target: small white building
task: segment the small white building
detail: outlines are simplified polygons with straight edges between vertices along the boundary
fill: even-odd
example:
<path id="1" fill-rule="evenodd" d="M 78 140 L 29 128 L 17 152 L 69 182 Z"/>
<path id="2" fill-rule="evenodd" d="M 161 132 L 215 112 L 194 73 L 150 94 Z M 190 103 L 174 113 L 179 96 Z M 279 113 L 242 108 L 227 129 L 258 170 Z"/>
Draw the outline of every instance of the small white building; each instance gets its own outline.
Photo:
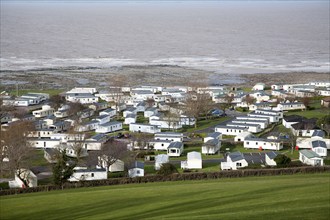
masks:
<path id="1" fill-rule="evenodd" d="M 226 158 L 222 159 L 220 164 L 221 170 L 236 170 L 239 168 L 247 167 L 248 166 L 248 162 L 245 160 L 244 155 L 240 152 L 232 152 L 227 155 Z"/>
<path id="2" fill-rule="evenodd" d="M 244 148 L 253 149 L 272 150 L 281 150 L 283 147 L 283 145 L 281 141 L 276 139 L 271 139 L 257 138 L 251 137 L 249 138 L 245 138 L 244 143 Z"/>
<path id="3" fill-rule="evenodd" d="M 184 150 L 184 146 L 182 142 L 171 142 L 167 149 L 167 155 L 169 156 L 180 157 Z"/>
<path id="4" fill-rule="evenodd" d="M 161 168 L 162 164 L 170 162 L 169 161 L 169 156 L 165 154 L 160 154 L 156 156 L 155 159 L 155 170 L 159 170 Z"/>
<path id="5" fill-rule="evenodd" d="M 53 134 L 57 133 L 52 129 L 40 129 L 36 130 L 32 132 L 28 135 L 29 137 L 42 138 L 50 138 Z"/>
<path id="6" fill-rule="evenodd" d="M 274 90 L 283 90 L 283 85 L 273 84 L 272 86 L 271 84 L 271 89 Z"/>
<path id="7" fill-rule="evenodd" d="M 46 148 L 55 148 L 62 142 L 61 139 L 41 139 L 37 138 L 39 139 L 29 139 L 28 141 L 31 145 L 32 147 L 37 148 L 41 148 L 39 149 Z"/>
<path id="8" fill-rule="evenodd" d="M 57 118 L 62 118 L 70 116 L 69 115 L 69 110 L 67 109 L 62 109 L 64 110 L 59 110 L 54 112 L 54 116 Z"/>
<path id="9" fill-rule="evenodd" d="M 318 154 L 318 155 L 322 157 L 326 157 L 327 155 L 327 146 L 325 141 L 321 140 L 315 140 L 311 142 L 312 148 L 312 150 Z"/>
<path id="10" fill-rule="evenodd" d="M 221 133 L 225 135 L 233 135 L 235 136 L 239 134 L 244 132 L 248 132 L 248 128 L 244 127 L 235 127 L 223 125 L 219 125 L 215 127 L 215 131 Z"/>
<path id="11" fill-rule="evenodd" d="M 202 158 L 201 153 L 194 151 L 187 153 L 187 160 L 185 161 L 181 161 L 181 169 L 202 169 Z"/>
<path id="12" fill-rule="evenodd" d="M 153 107 L 149 108 L 147 108 L 144 112 L 144 117 L 149 118 L 150 116 L 158 114 L 158 109 Z"/>
<path id="13" fill-rule="evenodd" d="M 128 176 L 131 178 L 137 177 L 141 177 L 144 176 L 144 164 L 143 162 L 135 161 L 134 163 L 129 166 L 128 172 Z"/>
<path id="14" fill-rule="evenodd" d="M 302 163 L 313 166 L 323 166 L 323 158 L 313 151 L 312 150 L 308 150 L 304 149 L 299 151 L 299 159 Z"/>
<path id="15" fill-rule="evenodd" d="M 151 134 L 154 134 L 159 132 L 162 130 L 159 127 L 159 126 L 147 124 L 142 124 L 132 123 L 130 124 L 129 125 L 129 131 L 134 132 L 153 133 Z"/>
<path id="16" fill-rule="evenodd" d="M 114 121 L 110 121 L 112 122 L 108 122 L 100 125 L 96 128 L 95 132 L 100 133 L 108 133 L 117 131 L 122 130 L 122 123 L 120 122 Z"/>
<path id="17" fill-rule="evenodd" d="M 261 91 L 265 89 L 265 84 L 263 83 L 257 83 L 252 89 L 252 90 L 257 91 Z"/>
<path id="18" fill-rule="evenodd" d="M 99 127 L 100 123 L 98 120 L 91 120 L 93 121 L 89 121 L 82 124 L 76 127 L 75 130 L 79 132 L 83 132 L 90 131 L 97 129 Z"/>
<path id="19" fill-rule="evenodd" d="M 124 171 L 124 162 L 121 160 L 116 160 L 114 163 L 109 166 L 109 172 L 120 172 Z"/>
<path id="20" fill-rule="evenodd" d="M 265 161 L 266 165 L 271 166 L 277 166 L 277 164 L 274 159 L 277 157 L 278 153 L 273 151 L 269 151 L 271 152 L 266 152 L 265 155 Z"/>
<path id="21" fill-rule="evenodd" d="M 202 153 L 205 154 L 213 154 L 217 153 L 220 149 L 221 145 L 221 143 L 220 139 L 222 138 L 222 134 L 218 132 L 215 132 L 208 135 L 208 136 L 204 138 L 204 142 L 202 146 Z"/>
<path id="22" fill-rule="evenodd" d="M 72 176 L 67 180 L 71 182 L 80 181 L 85 181 L 96 180 L 100 180 L 107 179 L 107 173 L 106 169 L 89 169 L 86 167 L 75 167 Z"/>
<path id="23" fill-rule="evenodd" d="M 94 103 L 88 106 L 90 108 L 94 110 L 94 111 L 98 111 L 105 110 L 108 108 L 108 103 L 106 102 L 97 102 L 95 103 Z"/>
<path id="24" fill-rule="evenodd" d="M 150 145 L 152 145 L 154 150 L 162 150 L 167 151 L 168 148 L 172 141 L 168 140 L 152 140 L 154 141 L 150 141 Z"/>
<path id="25" fill-rule="evenodd" d="M 130 107 L 132 108 L 129 108 L 123 111 L 123 117 L 125 117 L 126 119 L 127 115 L 136 114 L 137 114 L 137 109 L 134 107 Z"/>
<path id="26" fill-rule="evenodd" d="M 252 112 L 247 115 L 250 117 L 255 117 L 269 119 L 267 120 L 271 123 L 274 123 L 279 122 L 280 118 L 279 116 L 264 114 L 260 113 L 256 113 L 256 111 L 254 112 Z M 256 109 L 259 110 L 261 109 Z"/>
<path id="27" fill-rule="evenodd" d="M 280 110 L 284 111 L 293 110 L 305 110 L 306 108 L 306 107 L 303 103 L 299 102 L 289 102 L 285 103 L 280 103 L 277 105 L 277 109 Z"/>
<path id="28" fill-rule="evenodd" d="M 129 124 L 136 123 L 137 115 L 135 114 L 130 114 L 126 115 L 125 119 L 124 124 Z"/>
<path id="29" fill-rule="evenodd" d="M 69 102 L 77 102 L 83 104 L 88 104 L 97 103 L 99 98 L 89 93 L 76 93 L 72 94 L 66 94 L 66 100 Z"/>
<path id="30" fill-rule="evenodd" d="M 231 121 L 232 123 L 245 124 L 251 124 L 260 125 L 260 128 L 263 129 L 267 128 L 268 126 L 268 122 L 267 118 L 266 121 L 257 120 L 253 120 L 237 119 L 238 118 L 234 119 Z"/>
<path id="31" fill-rule="evenodd" d="M 32 111 L 32 114 L 37 118 L 45 117 L 48 116 L 53 115 L 55 111 L 54 108 L 50 107 L 52 106 L 47 105 L 43 105 L 41 110 L 38 110 Z"/>
<path id="32" fill-rule="evenodd" d="M 226 126 L 234 128 L 246 128 L 248 132 L 254 133 L 258 133 L 262 131 L 262 129 L 260 125 L 261 124 L 254 124 L 250 123 L 246 122 L 248 123 L 242 123 L 230 122 L 226 124 Z"/>
<path id="33" fill-rule="evenodd" d="M 95 120 L 99 121 L 99 124 L 104 124 L 110 122 L 110 115 L 101 115 L 97 117 L 96 116 Z"/>
<path id="34" fill-rule="evenodd" d="M 173 119 L 175 118 L 171 119 L 162 118 L 158 120 L 152 119 L 149 120 L 149 123 L 153 125 L 156 125 L 163 129 L 174 129 L 174 130 L 182 128 L 182 124 L 180 122 L 179 118 Z"/>
<path id="35" fill-rule="evenodd" d="M 249 107 L 249 111 L 253 111 L 258 109 L 262 109 L 271 110 L 271 103 L 267 102 L 261 102 L 259 103 L 255 103 L 248 106 Z"/>
<path id="36" fill-rule="evenodd" d="M 71 126 L 71 123 L 67 121 L 57 121 L 59 122 L 55 122 L 54 124 L 48 126 L 48 128 L 53 130 L 55 132 L 61 132 L 69 130 Z"/>
<path id="37" fill-rule="evenodd" d="M 183 133 L 171 132 L 159 132 L 154 135 L 154 139 L 157 140 L 167 140 L 181 142 L 183 141 Z"/>
<path id="38" fill-rule="evenodd" d="M 103 115 L 109 115 L 111 118 L 115 116 L 117 112 L 115 109 L 109 108 L 107 109 L 106 109 L 100 112 L 99 114 L 100 116 Z"/>
<path id="39" fill-rule="evenodd" d="M 235 142 L 243 142 L 245 139 L 246 138 L 252 137 L 252 134 L 249 132 L 244 132 L 237 134 L 234 139 Z"/>

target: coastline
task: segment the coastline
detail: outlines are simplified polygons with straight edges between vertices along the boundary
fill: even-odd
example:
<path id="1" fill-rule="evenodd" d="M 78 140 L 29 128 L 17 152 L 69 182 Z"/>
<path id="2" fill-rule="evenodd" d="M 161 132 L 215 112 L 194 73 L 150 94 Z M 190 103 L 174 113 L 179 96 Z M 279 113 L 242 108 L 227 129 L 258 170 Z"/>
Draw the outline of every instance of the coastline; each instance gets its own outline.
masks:
<path id="1" fill-rule="evenodd" d="M 10 90 L 15 88 L 17 83 L 21 89 L 63 89 L 75 87 L 89 87 L 106 88 L 111 85 L 112 78 L 116 76 L 124 76 L 126 79 L 126 86 L 148 85 L 171 86 L 188 85 L 188 83 L 193 81 L 206 84 L 234 85 L 247 86 L 252 86 L 259 82 L 267 83 L 267 85 L 276 84 L 305 83 L 313 81 L 330 81 L 330 72 L 289 72 L 267 73 L 256 73 L 236 74 L 220 73 L 193 68 L 168 65 L 152 65 L 150 66 L 127 66 L 98 69 L 99 68 L 91 69 L 68 68 L 66 69 L 44 69 L 24 71 L 0 71 L 1 85 L 1 90 Z"/>

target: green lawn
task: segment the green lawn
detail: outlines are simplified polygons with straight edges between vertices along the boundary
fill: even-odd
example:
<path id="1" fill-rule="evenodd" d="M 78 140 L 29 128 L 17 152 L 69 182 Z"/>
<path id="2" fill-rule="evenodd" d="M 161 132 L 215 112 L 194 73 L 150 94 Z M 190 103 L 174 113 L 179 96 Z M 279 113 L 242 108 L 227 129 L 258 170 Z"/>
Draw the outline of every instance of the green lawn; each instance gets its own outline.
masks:
<path id="1" fill-rule="evenodd" d="M 320 174 L 302 174 L 282 176 L 253 177 L 229 179 L 194 181 L 153 183 L 87 188 L 20 195 L 0 197 L 1 219 L 84 219 L 194 219 L 306 219 L 329 219 L 330 213 L 330 173 Z"/>
<path id="2" fill-rule="evenodd" d="M 315 109 L 313 110 L 298 111 L 294 111 L 286 112 L 285 115 L 298 115 L 308 118 L 321 118 L 329 114 L 329 110 L 327 109 Z"/>
<path id="3" fill-rule="evenodd" d="M 204 120 L 198 120 L 197 123 L 197 128 L 193 127 L 195 126 L 189 127 L 185 127 L 181 129 L 178 129 L 177 132 L 194 132 L 202 130 L 219 124 L 220 123 L 229 119 L 229 117 L 221 117 L 219 118 L 210 119 Z"/>
<path id="4" fill-rule="evenodd" d="M 44 150 L 42 149 L 36 149 L 33 152 L 33 154 L 30 158 L 31 167 L 32 166 L 48 166 L 50 165 L 48 161 L 44 158 Z"/>
<path id="5" fill-rule="evenodd" d="M 19 96 L 29 93 L 46 93 L 50 95 L 50 96 L 57 95 L 64 91 L 65 90 L 55 89 L 46 89 L 44 90 L 19 90 L 19 94 L 18 94 Z M 11 96 L 12 95 L 16 95 L 16 90 L 12 90 L 14 91 L 10 91 Z"/>

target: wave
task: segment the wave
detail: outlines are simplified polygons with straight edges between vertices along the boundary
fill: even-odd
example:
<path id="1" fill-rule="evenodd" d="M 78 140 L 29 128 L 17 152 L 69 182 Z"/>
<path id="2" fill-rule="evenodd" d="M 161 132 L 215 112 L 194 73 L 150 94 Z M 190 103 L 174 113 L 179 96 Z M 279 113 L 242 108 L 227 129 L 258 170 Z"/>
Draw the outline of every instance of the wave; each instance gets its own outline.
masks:
<path id="1" fill-rule="evenodd" d="M 285 63 L 280 61 L 273 61 L 256 58 L 241 58 L 233 59 L 209 57 L 179 57 L 155 59 L 147 59 L 143 60 L 135 59 L 106 58 L 102 57 L 90 58 L 70 58 L 66 59 L 62 58 L 48 58 L 32 59 L 12 57 L 8 58 L 0 58 L 0 72 L 23 71 L 60 71 L 89 70 L 99 70 L 117 67 L 132 66 L 153 66 L 158 65 L 175 66 L 200 69 L 205 70 L 224 73 L 248 73 L 298 71 L 305 71 L 326 72 L 330 72 L 330 62 L 325 62 L 312 60 L 296 61 L 286 61 Z"/>

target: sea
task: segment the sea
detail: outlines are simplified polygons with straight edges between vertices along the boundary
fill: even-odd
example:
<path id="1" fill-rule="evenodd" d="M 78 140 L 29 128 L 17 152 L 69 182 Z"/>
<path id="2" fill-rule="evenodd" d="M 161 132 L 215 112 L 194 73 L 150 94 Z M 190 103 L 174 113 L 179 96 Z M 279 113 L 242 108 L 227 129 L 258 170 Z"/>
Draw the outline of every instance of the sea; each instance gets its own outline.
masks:
<path id="1" fill-rule="evenodd" d="M 23 71 L 27 73 L 34 70 L 65 69 L 105 69 L 113 67 L 130 66 L 169 65 L 209 70 L 219 73 L 263 73 L 301 71 L 326 72 L 330 69 L 329 44 L 329 1 L 151 1 L 29 1 L 19 1 L 1 0 L 0 51 L 0 72 Z"/>

